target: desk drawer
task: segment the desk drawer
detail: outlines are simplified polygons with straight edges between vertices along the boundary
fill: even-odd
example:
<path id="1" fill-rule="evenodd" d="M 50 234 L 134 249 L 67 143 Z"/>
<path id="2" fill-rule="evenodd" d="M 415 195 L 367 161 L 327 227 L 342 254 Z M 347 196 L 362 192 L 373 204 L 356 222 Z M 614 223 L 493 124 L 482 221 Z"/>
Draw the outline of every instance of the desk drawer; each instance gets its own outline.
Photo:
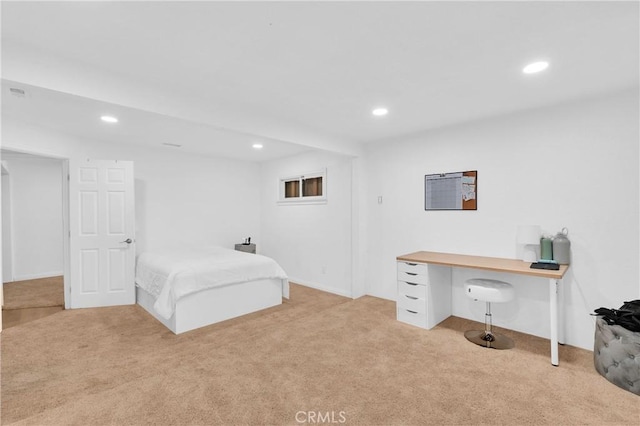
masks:
<path id="1" fill-rule="evenodd" d="M 403 281 L 409 283 L 419 284 L 426 285 L 428 284 L 428 275 L 424 274 L 420 274 L 413 272 L 408 272 L 398 270 L 397 277 L 398 281 Z"/>
<path id="2" fill-rule="evenodd" d="M 411 284 L 404 281 L 398 281 L 398 296 L 403 295 L 407 295 L 412 296 L 417 298 L 426 299 L 427 292 L 426 291 L 426 285 L 416 284 Z"/>
<path id="3" fill-rule="evenodd" d="M 401 308 L 397 308 L 397 320 L 408 324 L 423 328 L 427 328 L 426 313 L 413 312 L 409 310 Z"/>
<path id="4" fill-rule="evenodd" d="M 397 261 L 397 271 L 407 272 L 426 275 L 428 274 L 428 265 L 426 264 L 414 263 L 402 261 Z"/>
<path id="5" fill-rule="evenodd" d="M 418 298 L 402 294 L 397 295 L 397 308 L 412 311 L 419 313 L 426 313 L 426 303 L 425 299 Z"/>

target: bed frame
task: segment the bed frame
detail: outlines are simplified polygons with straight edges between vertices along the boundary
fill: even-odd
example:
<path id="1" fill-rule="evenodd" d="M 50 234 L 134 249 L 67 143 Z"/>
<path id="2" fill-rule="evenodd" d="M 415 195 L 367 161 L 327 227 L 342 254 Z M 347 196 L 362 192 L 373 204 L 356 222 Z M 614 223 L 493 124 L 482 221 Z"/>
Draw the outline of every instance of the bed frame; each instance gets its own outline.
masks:
<path id="1" fill-rule="evenodd" d="M 174 333 L 179 334 L 208 325 L 254 312 L 281 304 L 283 293 L 283 286 L 289 284 L 280 279 L 266 279 L 223 286 L 201 291 L 184 297 L 177 301 L 174 314 L 167 320 L 158 315 L 153 308 L 156 298 L 136 285 L 136 299 L 137 303 Z"/>

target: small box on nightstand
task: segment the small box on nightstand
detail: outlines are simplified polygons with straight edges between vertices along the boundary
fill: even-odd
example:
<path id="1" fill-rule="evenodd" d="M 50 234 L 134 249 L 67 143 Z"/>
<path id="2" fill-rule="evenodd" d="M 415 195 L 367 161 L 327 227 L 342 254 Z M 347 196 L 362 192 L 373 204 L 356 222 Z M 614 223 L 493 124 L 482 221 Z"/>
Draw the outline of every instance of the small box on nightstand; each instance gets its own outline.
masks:
<path id="1" fill-rule="evenodd" d="M 235 250 L 249 253 L 256 254 L 256 245 L 252 243 L 248 244 L 235 244 Z"/>

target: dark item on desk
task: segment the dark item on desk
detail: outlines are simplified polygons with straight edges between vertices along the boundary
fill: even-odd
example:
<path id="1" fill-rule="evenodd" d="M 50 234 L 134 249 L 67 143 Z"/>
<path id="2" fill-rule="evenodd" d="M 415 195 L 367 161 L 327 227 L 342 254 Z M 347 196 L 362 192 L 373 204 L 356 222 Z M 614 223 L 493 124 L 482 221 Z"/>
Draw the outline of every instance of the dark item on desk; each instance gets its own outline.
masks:
<path id="1" fill-rule="evenodd" d="M 537 269 L 554 270 L 558 270 L 560 269 L 560 265 L 556 263 L 538 262 L 536 263 L 532 263 L 530 266 L 531 269 Z"/>
<path id="2" fill-rule="evenodd" d="M 619 325 L 633 332 L 640 332 L 640 300 L 634 300 L 629 302 L 625 302 L 619 309 L 610 309 L 602 307 L 595 310 L 593 315 L 601 316 L 609 325 Z"/>

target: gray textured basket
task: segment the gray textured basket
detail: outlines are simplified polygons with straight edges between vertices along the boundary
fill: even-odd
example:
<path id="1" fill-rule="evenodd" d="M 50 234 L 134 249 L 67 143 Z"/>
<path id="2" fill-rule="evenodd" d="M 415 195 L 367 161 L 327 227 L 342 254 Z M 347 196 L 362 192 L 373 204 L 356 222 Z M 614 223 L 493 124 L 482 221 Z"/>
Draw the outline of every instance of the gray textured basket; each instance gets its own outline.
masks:
<path id="1" fill-rule="evenodd" d="M 612 383 L 635 394 L 640 395 L 640 333 L 631 331 L 619 325 L 610 325 L 602 318 L 598 317 L 596 323 L 594 349 L 594 364 L 597 371 Z"/>

